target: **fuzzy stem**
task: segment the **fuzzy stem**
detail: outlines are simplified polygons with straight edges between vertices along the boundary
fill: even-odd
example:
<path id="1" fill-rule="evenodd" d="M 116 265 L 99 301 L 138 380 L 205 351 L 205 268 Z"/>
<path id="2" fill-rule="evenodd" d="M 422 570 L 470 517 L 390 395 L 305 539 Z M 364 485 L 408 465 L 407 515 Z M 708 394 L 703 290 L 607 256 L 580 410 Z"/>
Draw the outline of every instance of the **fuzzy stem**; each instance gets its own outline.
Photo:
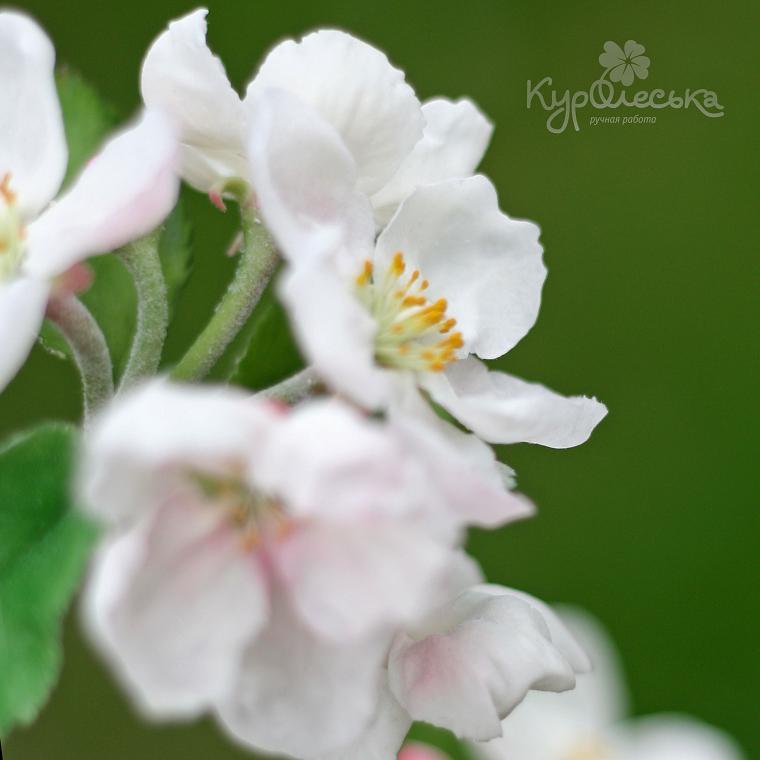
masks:
<path id="1" fill-rule="evenodd" d="M 135 331 L 128 360 L 120 382 L 120 390 L 130 387 L 141 379 L 155 374 L 159 365 L 166 336 L 169 317 L 166 285 L 159 256 L 159 243 L 161 231 L 160 229 L 120 249 L 118 255 L 133 278 L 137 295 L 137 318 Z"/>
<path id="2" fill-rule="evenodd" d="M 103 333 L 92 315 L 83 303 L 70 293 L 60 292 L 52 295 L 48 303 L 47 316 L 62 334 L 70 346 L 82 380 L 85 422 L 105 403 L 114 393 L 112 362 Z"/>
<path id="3" fill-rule="evenodd" d="M 275 385 L 259 392 L 257 397 L 279 401 L 289 404 L 294 404 L 314 394 L 321 387 L 321 381 L 314 368 L 308 367 Z"/>
<path id="4" fill-rule="evenodd" d="M 171 373 L 172 378 L 179 380 L 200 380 L 208 373 L 243 326 L 259 300 L 276 267 L 278 257 L 276 249 L 267 230 L 250 205 L 243 205 L 241 209 L 241 215 L 244 244 L 234 277 L 206 327 Z"/>

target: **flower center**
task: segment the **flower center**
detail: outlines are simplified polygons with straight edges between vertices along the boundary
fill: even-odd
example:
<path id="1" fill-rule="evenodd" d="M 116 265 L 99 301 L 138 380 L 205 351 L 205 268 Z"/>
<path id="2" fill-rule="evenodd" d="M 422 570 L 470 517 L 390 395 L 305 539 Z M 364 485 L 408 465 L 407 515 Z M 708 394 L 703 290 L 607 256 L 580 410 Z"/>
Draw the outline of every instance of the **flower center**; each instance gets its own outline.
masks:
<path id="1" fill-rule="evenodd" d="M 280 502 L 260 492 L 253 490 L 241 478 L 212 476 L 194 471 L 191 475 L 193 481 L 207 500 L 215 507 L 225 510 L 229 516 L 230 522 L 241 532 L 243 549 L 247 551 L 254 550 L 267 540 L 277 540 L 287 534 L 291 527 L 291 521 Z"/>
<path id="2" fill-rule="evenodd" d="M 376 321 L 375 356 L 378 363 L 384 366 L 419 371 L 441 371 L 449 364 L 457 360 L 456 351 L 463 346 L 462 334 L 458 331 L 451 332 L 457 322 L 447 314 L 448 303 L 444 298 L 431 302 L 425 294 L 429 284 L 416 269 L 407 275 L 403 252 L 396 252 L 385 272 L 377 274 L 371 261 L 365 260 L 363 270 L 356 279 L 358 297 Z"/>
<path id="3" fill-rule="evenodd" d="M 17 206 L 15 193 L 10 189 L 10 174 L 6 173 L 0 181 L 0 283 L 13 277 L 18 270 L 22 258 L 24 247 L 25 232 Z"/>

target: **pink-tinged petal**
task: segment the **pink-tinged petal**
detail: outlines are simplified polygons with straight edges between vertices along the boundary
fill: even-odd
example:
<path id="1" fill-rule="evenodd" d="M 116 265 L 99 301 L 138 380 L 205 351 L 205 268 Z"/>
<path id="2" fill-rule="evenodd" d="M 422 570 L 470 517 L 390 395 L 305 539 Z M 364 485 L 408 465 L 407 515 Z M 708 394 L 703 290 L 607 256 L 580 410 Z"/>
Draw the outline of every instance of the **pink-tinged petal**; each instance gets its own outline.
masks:
<path id="1" fill-rule="evenodd" d="M 310 363 L 327 384 L 367 408 L 374 409 L 386 403 L 390 390 L 389 372 L 379 367 L 374 360 L 374 337 L 377 326 L 366 310 L 353 295 L 346 282 L 329 263 L 315 262 L 311 265 L 298 266 L 286 271 L 280 282 L 280 296 L 287 307 L 295 334 L 300 346 Z"/>
<path id="2" fill-rule="evenodd" d="M 561 691 L 572 688 L 575 683 L 574 667 L 566 655 L 577 653 L 565 648 L 565 635 L 557 642 L 542 608 L 504 588 L 495 593 L 492 587 L 476 587 L 463 593 L 453 602 L 425 621 L 423 629 L 399 635 L 393 645 L 389 659 L 389 677 L 392 693 L 413 719 L 426 721 L 451 730 L 461 737 L 484 741 L 501 735 L 501 720 L 516 707 L 531 689 Z"/>
<path id="3" fill-rule="evenodd" d="M 384 677 L 377 710 L 370 724 L 358 739 L 347 746 L 319 757 L 318 760 L 395 760 L 404 756 L 397 754 L 411 726 L 412 721 L 408 714 L 398 703 L 389 691 Z M 420 760 L 437 760 L 434 758 L 420 758 Z M 407 760 L 412 760 L 407 756 Z"/>
<path id="4" fill-rule="evenodd" d="M 240 533 L 232 525 L 223 511 L 185 501 L 167 505 L 136 527 L 106 544 L 95 564 L 85 600 L 86 623 L 91 638 L 116 671 L 140 708 L 148 715 L 159 717 L 193 716 L 227 695 L 239 670 L 242 653 L 267 619 L 268 599 L 254 554 L 245 551 Z"/>
<path id="5" fill-rule="evenodd" d="M 259 751 L 302 758 L 317 758 L 354 742 L 366 730 L 377 710 L 383 661 L 389 642 L 385 636 L 338 643 L 325 640 L 307 629 L 288 607 L 285 599 L 275 596 L 275 605 L 270 623 L 249 648 L 239 670 L 236 685 L 217 710 L 223 724 L 235 739 Z"/>
<path id="6" fill-rule="evenodd" d="M 225 388 L 174 385 L 162 380 L 157 380 L 113 402 L 92 425 L 86 437 L 79 477 L 79 484 L 85 507 L 95 516 L 107 522 L 129 521 L 154 508 L 177 493 L 195 493 L 193 474 L 243 478 L 250 455 L 264 447 L 276 414 L 267 403 L 254 400 L 241 391 Z"/>
<path id="7" fill-rule="evenodd" d="M 109 141 L 98 155 L 90 161 L 72 188 L 29 227 L 27 270 L 41 276 L 56 276 L 77 262 L 91 255 L 109 252 L 150 232 L 161 223 L 175 205 L 178 191 L 178 179 L 175 173 L 177 152 L 175 135 L 166 118 L 155 112 L 145 112 L 138 124 Z"/>
<path id="8" fill-rule="evenodd" d="M 496 192 L 490 181 L 480 175 L 463 179 L 455 179 L 419 188 L 404 201 L 377 241 L 376 263 L 381 272 L 388 266 L 396 252 L 402 251 L 409 269 L 419 269 L 421 276 L 430 282 L 426 292 L 431 300 L 446 299 L 448 306 L 446 313 L 457 320 L 457 330 L 461 332 L 466 350 L 487 359 L 496 358 L 511 349 L 532 327 L 537 317 L 546 270 L 542 262 L 542 248 L 539 242 L 539 228 L 531 222 L 512 219 L 499 210 Z"/>
<path id="9" fill-rule="evenodd" d="M 353 522 L 366 516 L 401 517 L 419 510 L 421 501 L 430 488 L 415 461 L 387 427 L 338 399 L 308 401 L 292 411 L 272 433 L 269 443 L 251 463 L 250 478 L 254 485 L 284 502 L 290 515 L 312 519 Z"/>
<path id="10" fill-rule="evenodd" d="M 20 210 L 26 220 L 33 218 L 44 208 L 57 192 L 66 170 L 67 148 L 54 76 L 55 54 L 52 44 L 40 27 L 28 16 L 12 11 L 1 11 L 0 16 L 0 101 L 1 105 L 0 130 L 0 181 L 6 174 L 10 174 L 10 187 L 17 195 Z"/>
<path id="11" fill-rule="evenodd" d="M 376 220 L 379 226 L 385 226 L 402 201 L 418 187 L 451 179 L 467 177 L 474 173 L 484 154 L 491 137 L 493 125 L 469 99 L 454 101 L 438 98 L 423 103 L 422 110 L 426 122 L 423 136 L 389 182 L 372 197 Z"/>
<path id="12" fill-rule="evenodd" d="M 398 755 L 398 760 L 448 760 L 448 757 L 438 750 L 426 745 L 416 743 L 412 743 L 404 746 L 402 750 Z"/>
<path id="13" fill-rule="evenodd" d="M 609 732 L 611 726 L 622 719 L 626 711 L 626 697 L 622 671 L 612 644 L 598 622 L 582 611 L 570 608 L 557 608 L 562 622 L 569 629 L 588 655 L 593 670 L 577 675 L 575 689 L 559 694 L 544 692 L 530 692 L 503 723 L 503 736 L 481 745 L 477 745 L 477 755 L 485 760 L 498 760 L 528 757 L 538 760 L 554 760 L 558 757 L 580 755 L 582 749 L 590 753 L 592 748 L 611 750 Z"/>
<path id="14" fill-rule="evenodd" d="M 533 504 L 525 497 L 512 491 L 514 485 L 509 468 L 497 461 L 492 449 L 474 435 L 464 433 L 438 416 L 415 388 L 404 381 L 396 383 L 394 399 L 389 411 L 389 419 L 393 428 L 408 447 L 408 457 L 419 461 L 427 469 L 426 488 L 439 494 L 434 501 L 436 513 L 443 519 L 448 512 L 448 519 L 456 526 L 478 525 L 485 527 L 493 527 L 532 516 L 535 512 Z"/>
<path id="15" fill-rule="evenodd" d="M 325 253 L 344 255 L 353 263 L 370 255 L 374 237 L 374 227 L 369 202 L 358 189 L 356 163 L 335 128 L 315 110 L 284 90 L 264 88 L 247 102 L 250 116 L 249 148 L 251 176 L 262 216 L 279 244 L 285 257 L 294 262 L 300 262 Z"/>
<path id="16" fill-rule="evenodd" d="M 351 523 L 327 523 L 314 521 L 295 527 L 275 550 L 274 560 L 277 571 L 298 612 L 309 627 L 323 637 L 339 641 L 356 639 L 378 630 L 386 630 L 412 619 L 426 608 L 426 603 L 446 569 L 450 550 L 439 542 L 430 538 L 424 527 L 401 521 L 375 518 L 361 518 Z"/>
<path id="17" fill-rule="evenodd" d="M 555 448 L 567 448 L 583 444 L 608 412 L 606 406 L 595 399 L 580 396 L 564 397 L 539 384 L 529 383 L 501 372 L 491 371 L 473 356 L 453 365 L 441 374 L 426 373 L 423 386 L 430 392 L 434 399 L 477 435 L 488 442 L 505 444 L 523 442 L 533 443 Z"/>
<path id="18" fill-rule="evenodd" d="M 168 114 L 179 130 L 183 179 L 203 193 L 222 178 L 247 176 L 244 144 L 245 116 L 240 98 L 229 82 L 222 63 L 209 49 L 206 43 L 207 9 L 198 9 L 172 23 L 153 43 L 144 60 L 141 77 L 141 90 L 145 105 Z"/>
<path id="19" fill-rule="evenodd" d="M 0 284 L 0 392 L 11 381 L 25 361 L 35 342 L 44 318 L 50 287 L 48 282 L 34 278 L 21 276 Z"/>
<path id="20" fill-rule="evenodd" d="M 380 189 L 392 176 L 421 137 L 424 122 L 419 102 L 410 86 L 405 82 L 403 72 L 393 67 L 383 53 L 346 33 L 332 30 L 321 30 L 305 36 L 300 42 L 288 40 L 277 45 L 267 56 L 254 80 L 250 84 L 245 100 L 253 98 L 264 88 L 273 87 L 285 90 L 313 108 L 335 129 L 355 160 L 358 170 L 358 183 L 361 191 L 370 194 Z"/>
<path id="21" fill-rule="evenodd" d="M 620 726 L 616 745 L 621 757 L 627 760 L 743 760 L 743 754 L 733 739 L 726 734 L 693 718 L 681 715 L 661 714 L 654 716 L 636 719 Z"/>

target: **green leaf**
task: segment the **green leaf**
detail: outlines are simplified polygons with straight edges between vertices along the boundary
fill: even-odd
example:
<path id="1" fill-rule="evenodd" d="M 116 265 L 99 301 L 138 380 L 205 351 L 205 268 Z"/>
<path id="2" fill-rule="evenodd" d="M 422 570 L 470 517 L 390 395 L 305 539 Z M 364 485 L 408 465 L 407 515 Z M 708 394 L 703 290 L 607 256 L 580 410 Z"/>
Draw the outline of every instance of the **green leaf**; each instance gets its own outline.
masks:
<path id="1" fill-rule="evenodd" d="M 68 69 L 63 69 L 58 72 L 56 79 L 58 94 L 61 105 L 69 154 L 67 170 L 63 184 L 65 188 L 79 172 L 87 161 L 94 155 L 117 122 L 116 111 L 103 101 L 94 89 L 89 85 L 76 73 Z"/>
<path id="2" fill-rule="evenodd" d="M 74 509 L 70 495 L 70 477 L 77 433 L 69 425 L 47 424 L 13 440 L 0 453 L 0 675 L 0 735 L 5 736 L 14 725 L 32 722 L 57 678 L 61 660 L 60 633 L 62 617 L 75 591 L 95 536 L 94 528 Z"/>
<path id="3" fill-rule="evenodd" d="M 166 284 L 170 311 L 171 315 L 190 274 L 193 265 L 192 226 L 181 197 L 178 204 L 166 220 L 159 243 L 159 255 Z"/>
<path id="4" fill-rule="evenodd" d="M 304 367 L 304 363 L 292 333 L 286 311 L 277 299 L 273 280 L 269 285 L 257 307 L 245 328 L 244 343 L 238 347 L 239 353 L 231 367 L 231 372 L 227 375 L 232 382 L 253 390 L 262 390 L 292 375 Z"/>

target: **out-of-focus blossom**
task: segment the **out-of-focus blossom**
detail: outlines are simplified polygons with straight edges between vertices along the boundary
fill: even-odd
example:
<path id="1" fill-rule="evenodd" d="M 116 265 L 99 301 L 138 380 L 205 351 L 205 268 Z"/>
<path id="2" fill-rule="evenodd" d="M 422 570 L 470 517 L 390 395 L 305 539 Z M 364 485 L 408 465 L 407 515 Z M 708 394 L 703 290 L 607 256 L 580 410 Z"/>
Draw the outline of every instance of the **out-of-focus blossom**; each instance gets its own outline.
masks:
<path id="1" fill-rule="evenodd" d="M 177 150 L 173 130 L 162 116 L 148 111 L 135 126 L 112 139 L 84 170 L 72 188 L 51 204 L 66 170 L 67 149 L 54 77 L 54 52 L 51 42 L 36 23 L 23 14 L 4 10 L 0 15 L 0 100 L 3 104 L 0 122 L 0 390 L 12 379 L 30 351 L 44 317 L 48 297 L 55 278 L 89 255 L 108 252 L 150 231 L 159 224 L 175 204 L 178 182 L 174 170 Z"/>
<path id="2" fill-rule="evenodd" d="M 199 9 L 171 23 L 151 46 L 143 65 L 141 87 L 145 104 L 170 112 L 181 129 L 184 178 L 204 193 L 232 178 L 249 178 L 246 154 L 250 119 L 255 118 L 260 94 L 271 91 L 288 94 L 327 123 L 342 152 L 350 156 L 357 168 L 357 182 L 366 203 L 369 198 L 380 224 L 388 220 L 401 200 L 419 185 L 474 173 L 490 139 L 491 124 L 468 99 L 453 102 L 438 98 L 421 105 L 399 69 L 394 68 L 382 52 L 342 31 L 322 30 L 306 35 L 301 41 L 285 40 L 270 51 L 241 99 L 229 82 L 221 62 L 206 45 L 206 9 Z M 331 158 L 312 153 L 299 156 L 329 174 L 341 168 L 330 164 Z M 288 131 L 291 126 L 283 120 L 274 129 Z"/>
<path id="3" fill-rule="evenodd" d="M 86 604 L 88 628 L 141 707 L 155 717 L 182 717 L 213 709 L 236 738 L 262 750 L 313 758 L 350 744 L 376 719 L 389 646 L 395 633 L 479 578 L 456 550 L 465 524 L 495 525 L 530 514 L 530 504 L 510 491 L 502 470 L 483 443 L 457 432 L 456 444 L 428 429 L 369 419 L 338 400 L 306 402 L 291 412 L 231 390 L 173 386 L 160 380 L 114 403 L 88 433 L 79 489 L 91 512 L 107 526 L 105 542 L 94 567 Z"/>
<path id="4" fill-rule="evenodd" d="M 593 664 L 592 672 L 578 676 L 576 689 L 564 694 L 531 693 L 503 723 L 503 737 L 486 743 L 471 745 L 473 754 L 482 760 L 741 760 L 741 753 L 732 740 L 720 731 L 687 716 L 662 714 L 627 720 L 625 687 L 616 652 L 600 625 L 581 612 L 567 610 L 561 616 L 589 654 Z"/>

